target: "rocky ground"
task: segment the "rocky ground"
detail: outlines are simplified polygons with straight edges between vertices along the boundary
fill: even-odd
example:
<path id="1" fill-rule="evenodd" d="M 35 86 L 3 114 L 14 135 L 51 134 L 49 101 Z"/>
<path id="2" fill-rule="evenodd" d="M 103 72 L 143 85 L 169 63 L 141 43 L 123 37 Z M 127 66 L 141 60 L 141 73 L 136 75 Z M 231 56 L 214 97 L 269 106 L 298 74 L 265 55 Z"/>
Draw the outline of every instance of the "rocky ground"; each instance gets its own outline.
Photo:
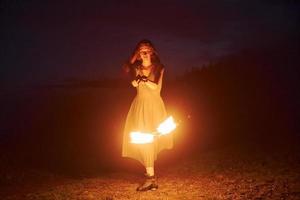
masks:
<path id="1" fill-rule="evenodd" d="M 4 200 L 25 199 L 30 199 L 34 200 L 41 199 L 57 200 L 64 199 L 77 199 L 120 200 L 133 199 L 156 200 L 209 199 L 300 199 L 300 165 L 298 152 L 292 151 L 282 151 L 278 154 L 273 151 L 266 151 L 249 149 L 241 151 L 225 149 L 216 151 L 216 150 L 207 151 L 193 158 L 182 158 L 166 167 L 162 168 L 158 162 L 157 167 L 157 172 L 159 187 L 158 191 L 136 192 L 135 190 L 138 184 L 144 180 L 139 174 L 131 171 L 113 170 L 108 172 L 85 176 L 85 175 L 74 177 L 56 173 L 47 172 L 35 169 L 26 170 L 8 169 L 10 168 L 2 169 L 0 197 Z"/>

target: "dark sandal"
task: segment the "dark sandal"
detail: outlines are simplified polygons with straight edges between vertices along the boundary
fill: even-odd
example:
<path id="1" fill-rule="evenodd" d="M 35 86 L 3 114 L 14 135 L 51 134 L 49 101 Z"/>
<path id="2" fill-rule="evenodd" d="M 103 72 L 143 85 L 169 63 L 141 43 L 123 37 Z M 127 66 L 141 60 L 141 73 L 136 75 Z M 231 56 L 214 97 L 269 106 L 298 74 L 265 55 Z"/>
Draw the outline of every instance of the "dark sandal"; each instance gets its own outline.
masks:
<path id="1" fill-rule="evenodd" d="M 154 176 L 147 176 L 145 182 L 137 188 L 137 191 L 146 191 L 151 190 L 153 191 L 158 189 L 158 185 L 156 181 L 156 177 Z"/>

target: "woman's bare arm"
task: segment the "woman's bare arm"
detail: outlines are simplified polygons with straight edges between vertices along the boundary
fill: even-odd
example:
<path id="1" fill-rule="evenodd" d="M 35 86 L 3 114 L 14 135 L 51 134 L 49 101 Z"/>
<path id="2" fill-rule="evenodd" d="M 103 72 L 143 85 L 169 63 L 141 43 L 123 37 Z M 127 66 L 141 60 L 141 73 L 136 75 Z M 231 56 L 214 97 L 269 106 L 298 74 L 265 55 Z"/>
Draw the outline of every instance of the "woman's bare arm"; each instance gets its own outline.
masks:
<path id="1" fill-rule="evenodd" d="M 159 92 L 161 90 L 162 86 L 164 71 L 165 70 L 164 67 L 161 71 L 160 76 L 158 82 L 158 86 Z"/>

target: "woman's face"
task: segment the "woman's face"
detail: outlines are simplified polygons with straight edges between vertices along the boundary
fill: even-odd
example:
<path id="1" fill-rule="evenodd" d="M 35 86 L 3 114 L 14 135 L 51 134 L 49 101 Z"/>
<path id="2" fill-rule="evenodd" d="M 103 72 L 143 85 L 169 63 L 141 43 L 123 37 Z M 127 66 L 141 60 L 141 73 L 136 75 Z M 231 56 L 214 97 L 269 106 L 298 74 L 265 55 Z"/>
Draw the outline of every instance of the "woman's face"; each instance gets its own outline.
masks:
<path id="1" fill-rule="evenodd" d="M 152 51 L 151 47 L 147 46 L 141 46 L 139 50 L 139 52 L 140 56 L 143 61 L 149 61 L 151 60 L 151 56 L 153 52 Z"/>

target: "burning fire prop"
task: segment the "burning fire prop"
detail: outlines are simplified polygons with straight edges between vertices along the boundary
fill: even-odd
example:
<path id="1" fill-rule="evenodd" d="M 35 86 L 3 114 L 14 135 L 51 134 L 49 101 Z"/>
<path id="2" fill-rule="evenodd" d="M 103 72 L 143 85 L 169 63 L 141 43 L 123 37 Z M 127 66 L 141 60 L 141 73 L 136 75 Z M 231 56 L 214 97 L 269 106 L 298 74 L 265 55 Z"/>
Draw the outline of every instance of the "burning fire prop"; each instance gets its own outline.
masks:
<path id="1" fill-rule="evenodd" d="M 164 121 L 160 124 L 156 130 L 156 131 L 149 133 L 145 133 L 137 131 L 135 132 L 131 132 L 130 135 L 131 143 L 138 144 L 146 144 L 151 143 L 154 141 L 154 137 L 159 137 L 163 135 L 166 135 L 170 133 L 175 129 L 177 125 L 174 121 L 173 117 L 171 116 Z"/>

